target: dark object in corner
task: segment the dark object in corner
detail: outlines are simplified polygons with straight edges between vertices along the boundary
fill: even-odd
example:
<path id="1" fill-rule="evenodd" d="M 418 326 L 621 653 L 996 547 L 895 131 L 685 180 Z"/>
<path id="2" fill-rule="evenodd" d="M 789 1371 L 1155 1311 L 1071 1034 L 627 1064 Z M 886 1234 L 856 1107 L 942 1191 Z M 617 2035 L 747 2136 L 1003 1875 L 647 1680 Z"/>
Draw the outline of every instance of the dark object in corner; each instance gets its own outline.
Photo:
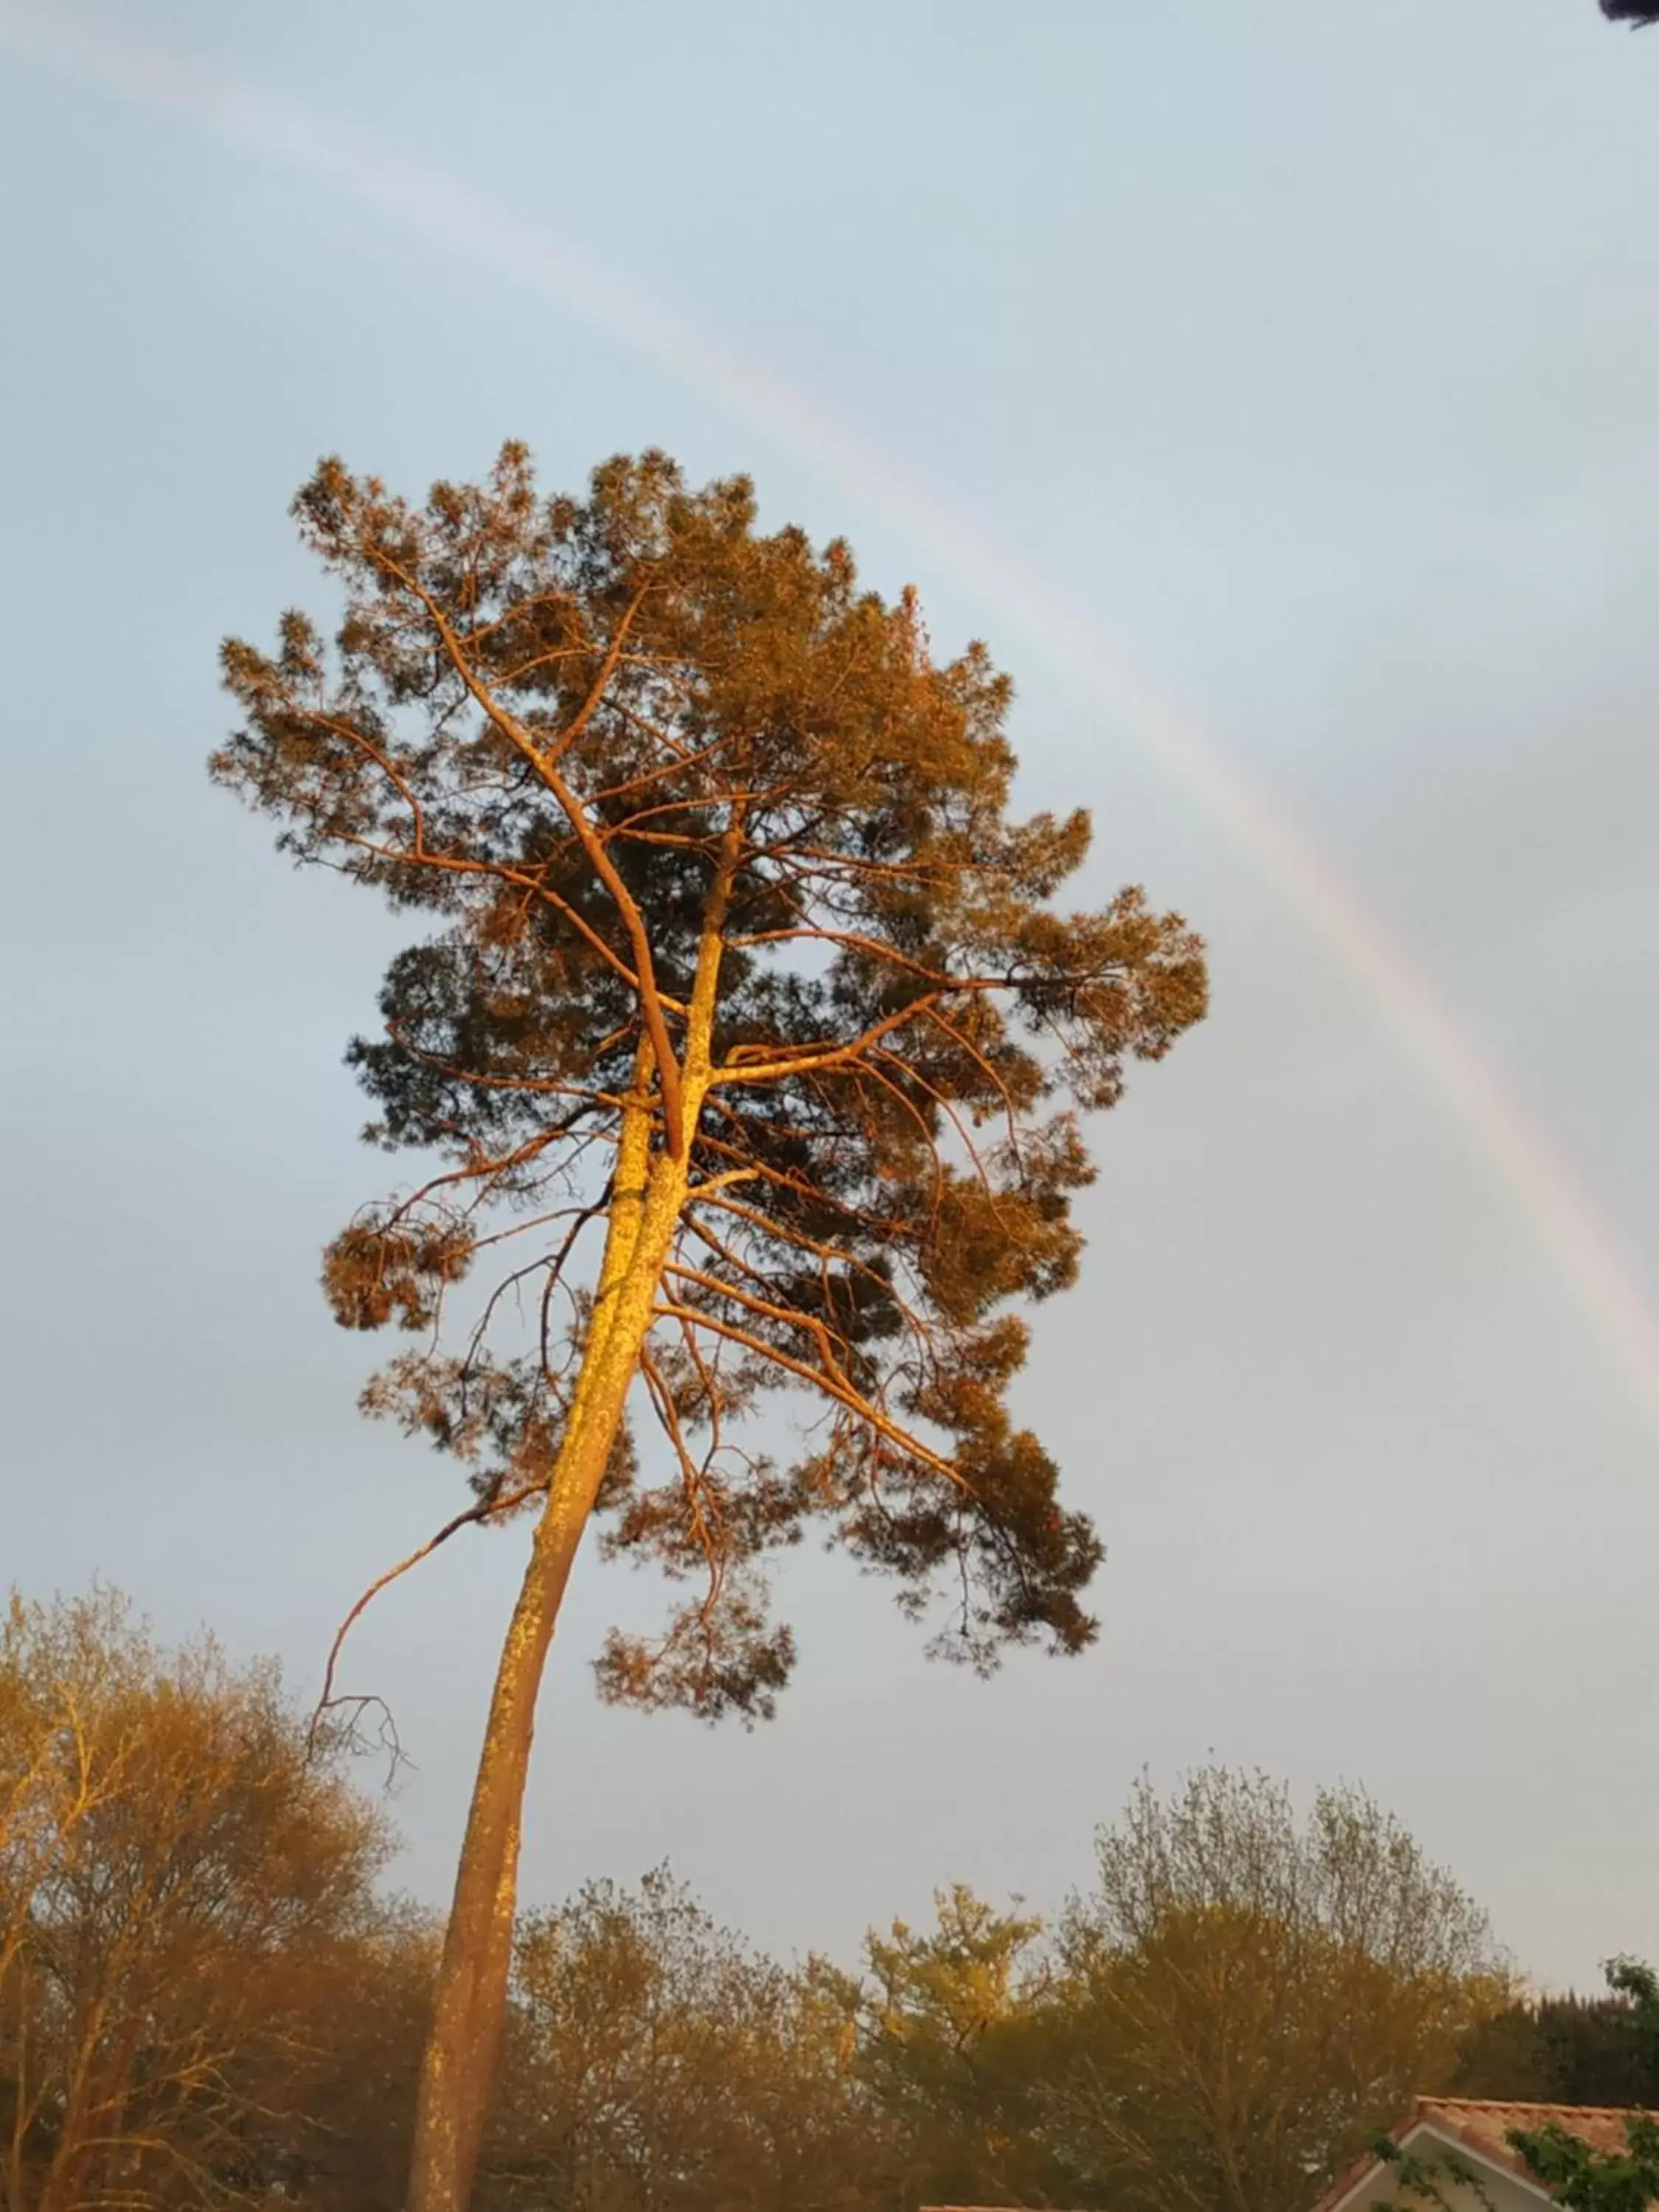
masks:
<path id="1" fill-rule="evenodd" d="M 1611 21 L 1628 22 L 1633 29 L 1659 23 L 1659 8 L 1645 3 L 1645 0 L 1601 0 L 1602 13 Z"/>

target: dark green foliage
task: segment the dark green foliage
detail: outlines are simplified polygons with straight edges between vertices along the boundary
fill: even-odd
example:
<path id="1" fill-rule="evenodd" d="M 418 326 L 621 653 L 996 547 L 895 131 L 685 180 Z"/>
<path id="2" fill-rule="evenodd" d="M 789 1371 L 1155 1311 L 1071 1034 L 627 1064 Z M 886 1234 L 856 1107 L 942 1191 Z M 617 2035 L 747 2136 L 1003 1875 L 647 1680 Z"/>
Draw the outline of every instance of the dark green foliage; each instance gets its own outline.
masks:
<path id="1" fill-rule="evenodd" d="M 1607 1997 L 1547 1997 L 1507 2007 L 1480 2026 L 1471 2039 L 1456 2077 L 1455 2094 L 1467 2096 L 1572 2105 L 1659 2108 L 1659 1996 L 1650 1969 L 1632 1960 L 1616 1960 L 1607 1967 Z"/>
<path id="2" fill-rule="evenodd" d="M 1094 1632 L 1081 1598 L 1101 1554 L 1089 1522 L 1057 1503 L 1055 1466 L 1006 1405 L 1027 1345 L 1019 1305 L 1069 1285 L 1080 1248 L 1072 1203 L 1092 1173 L 1076 1116 L 1117 1100 L 1128 1060 L 1158 1059 L 1205 1008 L 1199 941 L 1131 889 L 1093 912 L 1052 903 L 1088 850 L 1087 817 L 1010 815 L 1009 684 L 980 647 L 935 661 L 915 600 L 860 591 L 847 547 L 759 532 L 746 479 L 690 491 L 661 454 L 605 464 L 583 501 L 538 494 L 524 448 L 509 445 L 483 486 L 438 485 L 418 509 L 327 461 L 295 502 L 303 537 L 343 588 L 346 610 L 331 647 L 304 615 L 284 616 L 273 653 L 231 641 L 222 663 L 244 725 L 214 761 L 216 775 L 276 819 L 285 850 L 341 870 L 432 925 L 391 962 L 381 994 L 382 1034 L 351 1048 L 381 1144 L 440 1156 L 434 1179 L 360 1215 L 330 1249 L 326 1287 L 343 1324 L 416 1330 L 427 1344 L 389 1365 L 368 1400 L 461 1458 L 483 1499 L 521 1498 L 551 1479 L 591 1317 L 582 1238 L 614 1218 L 617 1151 L 629 1115 L 647 1117 L 651 1160 L 685 1161 L 689 1186 L 640 1365 L 665 1457 L 650 1474 L 620 1445 L 599 1502 L 617 1550 L 701 1583 L 661 1642 L 613 1641 L 600 1673 L 609 1695 L 751 1715 L 769 1711 L 793 1649 L 766 1614 L 765 1559 L 815 1525 L 919 1602 L 936 1586 L 954 1594 L 939 1648 L 988 1666 L 1004 1645 L 1039 1638 L 1074 1651 Z M 744 1416 L 779 1388 L 813 1399 L 811 1442 L 783 1467 L 743 1443 Z M 511 1272 L 451 1337 L 453 1293 L 478 1249 L 517 1237 Z"/>

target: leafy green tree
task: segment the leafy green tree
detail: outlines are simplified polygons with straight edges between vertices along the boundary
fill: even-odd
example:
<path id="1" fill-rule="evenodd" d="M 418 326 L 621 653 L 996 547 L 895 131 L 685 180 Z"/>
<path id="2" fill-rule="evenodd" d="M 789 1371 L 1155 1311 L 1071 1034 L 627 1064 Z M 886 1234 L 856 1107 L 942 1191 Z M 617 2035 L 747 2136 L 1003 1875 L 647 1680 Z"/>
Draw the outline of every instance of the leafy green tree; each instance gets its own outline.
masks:
<path id="1" fill-rule="evenodd" d="M 860 592 L 846 545 L 760 532 L 745 479 L 691 492 L 662 455 L 605 464 L 583 500 L 538 495 L 524 448 L 509 445 L 483 486 L 437 485 L 419 508 L 326 461 L 296 500 L 301 531 L 344 594 L 332 648 L 303 614 L 284 615 L 273 653 L 229 641 L 222 668 L 244 721 L 213 763 L 218 779 L 277 820 L 285 850 L 338 870 L 433 926 L 392 961 L 381 994 L 382 1034 L 351 1048 L 384 1145 L 440 1156 L 428 1180 L 357 1214 L 329 1249 L 325 1284 L 342 1323 L 412 1334 L 368 1399 L 460 1460 L 478 1493 L 474 1519 L 535 1508 L 531 1557 L 501 1652 L 459 1869 L 416 2122 L 409 2212 L 461 2212 L 472 2185 L 506 2008 L 520 1814 L 538 1689 L 571 1565 L 591 1516 L 605 1516 L 607 1546 L 693 1581 L 696 1591 L 659 1640 L 612 1638 L 599 1668 L 607 1696 L 749 1717 L 768 1713 L 793 1658 L 790 1632 L 767 1613 L 767 1559 L 815 1524 L 921 1607 L 935 1588 L 952 1593 L 937 1646 L 985 1667 L 1010 1643 L 1079 1650 L 1093 1632 L 1082 1597 L 1101 1553 L 1091 1527 L 1057 1502 L 1055 1466 L 1006 1403 L 1028 1340 L 1019 1306 L 1072 1282 L 1080 1246 L 1071 1206 L 1092 1172 L 1077 1115 L 1115 1103 L 1129 1060 L 1159 1058 L 1205 1007 L 1200 945 L 1132 890 L 1092 911 L 1054 903 L 1089 848 L 1086 816 L 1012 817 L 1007 685 L 981 647 L 936 660 L 915 599 Z M 744 1420 L 771 1390 L 798 1393 L 815 1419 L 787 1465 L 755 1447 Z M 629 1433 L 631 1411 L 655 1418 L 663 1456 L 646 1466 Z M 465 1310 L 457 1289 L 481 1251 L 502 1269 Z"/>
<path id="2" fill-rule="evenodd" d="M 1471 2021 L 1504 2001 L 1508 1984 L 1483 1914 L 1395 1820 L 1355 1790 L 1322 1790 L 1306 1822 L 1298 1822 L 1285 1789 L 1265 1778 L 1206 1768 L 1164 1802 L 1143 1782 L 1118 1826 L 1100 1832 L 1096 1891 L 1073 1905 L 1060 1942 L 1070 1984 L 1070 2055 L 1055 2066 L 1048 2134 L 1080 2181 L 1121 2211 L 1296 2212 L 1422 2088 L 1445 2078 Z"/>
<path id="3" fill-rule="evenodd" d="M 1000 1913 L 960 1884 L 937 1895 L 935 1927 L 921 1932 L 896 1921 L 885 1936 L 872 1933 L 866 1944 L 866 1976 L 857 1991 L 862 2070 L 902 2142 L 908 2193 L 926 2202 L 971 2204 L 1052 2201 L 1057 2164 L 1041 2136 L 1039 2100 L 1053 1990 L 1041 1919 L 1018 1912 Z"/>

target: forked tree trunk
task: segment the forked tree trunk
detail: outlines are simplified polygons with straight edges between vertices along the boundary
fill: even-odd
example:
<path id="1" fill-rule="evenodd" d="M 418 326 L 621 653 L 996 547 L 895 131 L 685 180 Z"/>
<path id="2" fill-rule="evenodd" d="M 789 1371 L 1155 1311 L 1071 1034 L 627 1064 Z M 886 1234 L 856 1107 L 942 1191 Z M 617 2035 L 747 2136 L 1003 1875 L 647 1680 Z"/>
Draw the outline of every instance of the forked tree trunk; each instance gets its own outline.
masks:
<path id="1" fill-rule="evenodd" d="M 503 2034 L 514 1936 L 521 1819 L 538 1689 L 568 1576 L 623 1418 L 687 1183 L 684 1164 L 660 1153 L 650 1163 L 645 1116 L 636 1113 L 622 1135 L 609 1230 L 590 1335 L 562 1448 L 497 1669 L 441 1963 L 416 2106 L 407 2212 L 465 2212 L 471 2200 Z"/>
<path id="2" fill-rule="evenodd" d="M 672 1103 L 662 1083 L 664 1146 L 653 1156 L 653 1113 L 641 1103 L 625 1109 L 619 1133 L 609 1223 L 587 1344 L 547 1499 L 498 1667 L 440 1967 L 418 2095 L 406 2212 L 468 2212 L 502 2041 L 513 1948 L 521 1823 L 538 1693 L 570 1570 L 619 1431 L 687 1193 L 690 1144 L 706 1091 L 726 903 L 742 842 L 741 810 L 732 809 L 706 911 L 688 1013 L 685 1054 Z M 635 1098 L 644 1099 L 656 1054 L 647 1036 L 642 1036 L 635 1067 Z"/>

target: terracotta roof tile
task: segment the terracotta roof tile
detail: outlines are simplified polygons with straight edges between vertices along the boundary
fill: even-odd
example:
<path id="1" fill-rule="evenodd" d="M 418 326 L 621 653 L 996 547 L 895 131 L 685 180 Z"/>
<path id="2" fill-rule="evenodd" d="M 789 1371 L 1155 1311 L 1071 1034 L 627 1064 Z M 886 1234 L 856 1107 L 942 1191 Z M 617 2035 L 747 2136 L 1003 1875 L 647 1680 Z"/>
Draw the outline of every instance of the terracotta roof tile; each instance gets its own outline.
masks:
<path id="1" fill-rule="evenodd" d="M 1418 2125 L 1427 2124 L 1451 2142 L 1461 2145 L 1501 2171 L 1542 2188 L 1507 2138 L 1511 2130 L 1536 2131 L 1553 2122 L 1602 2152 L 1619 2152 L 1626 2148 L 1626 2123 L 1632 2114 L 1621 2108 L 1420 2097 L 1390 2131 L 1396 2142 Z M 1312 2212 L 1333 2212 L 1377 2161 L 1369 2155 L 1352 2166 L 1319 2201 Z"/>

